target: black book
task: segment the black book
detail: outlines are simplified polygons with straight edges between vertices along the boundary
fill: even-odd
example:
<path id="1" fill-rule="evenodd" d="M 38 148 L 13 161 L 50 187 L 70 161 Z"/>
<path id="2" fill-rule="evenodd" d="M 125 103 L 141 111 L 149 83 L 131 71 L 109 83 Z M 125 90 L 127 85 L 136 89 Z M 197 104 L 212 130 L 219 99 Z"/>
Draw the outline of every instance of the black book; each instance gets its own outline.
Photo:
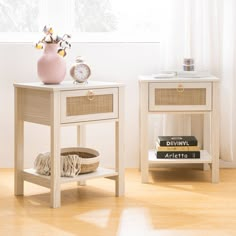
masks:
<path id="1" fill-rule="evenodd" d="M 198 142 L 195 136 L 158 136 L 157 141 L 158 142 L 160 146 L 197 146 L 198 144 Z"/>
<path id="2" fill-rule="evenodd" d="M 175 151 L 173 152 L 157 151 L 156 154 L 157 159 L 193 159 L 200 158 L 200 151 L 177 151 L 179 152 Z"/>

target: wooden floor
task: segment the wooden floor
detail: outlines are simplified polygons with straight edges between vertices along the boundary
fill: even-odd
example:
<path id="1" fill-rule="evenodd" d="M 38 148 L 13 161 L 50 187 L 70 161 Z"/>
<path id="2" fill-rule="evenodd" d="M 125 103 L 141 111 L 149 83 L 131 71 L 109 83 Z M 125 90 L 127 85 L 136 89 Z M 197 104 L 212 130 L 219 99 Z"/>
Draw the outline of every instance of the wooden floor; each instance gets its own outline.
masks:
<path id="1" fill-rule="evenodd" d="M 62 185 L 62 207 L 57 209 L 49 208 L 49 193 L 48 189 L 28 183 L 25 184 L 25 197 L 14 197 L 13 169 L 0 169 L 0 235 L 9 236 L 40 236 L 72 236 L 76 235 L 107 236 L 117 235 L 122 236 L 153 236 L 222 236 L 236 236 L 236 169 L 221 169 L 220 174 L 221 180 L 219 184 L 211 184 L 210 179 L 210 171 L 182 169 L 166 169 L 150 172 L 150 184 L 142 184 L 140 180 L 140 172 L 135 169 L 126 169 L 126 197 L 114 198 L 114 182 L 107 179 L 99 179 L 87 181 L 87 186 L 77 187 L 76 183 Z"/>

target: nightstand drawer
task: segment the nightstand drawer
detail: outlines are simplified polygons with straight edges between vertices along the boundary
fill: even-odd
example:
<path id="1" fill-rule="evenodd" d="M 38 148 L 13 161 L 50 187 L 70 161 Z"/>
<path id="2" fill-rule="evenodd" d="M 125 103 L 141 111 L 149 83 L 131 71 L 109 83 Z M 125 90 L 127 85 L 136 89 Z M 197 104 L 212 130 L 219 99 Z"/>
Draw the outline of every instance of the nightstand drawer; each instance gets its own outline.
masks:
<path id="1" fill-rule="evenodd" d="M 149 111 L 173 111 L 173 110 L 177 111 L 194 110 L 196 111 L 211 110 L 211 83 L 188 83 L 149 83 Z"/>
<path id="2" fill-rule="evenodd" d="M 61 123 L 76 122 L 96 120 L 107 119 L 118 118 L 118 88 L 109 88 L 107 89 L 94 89 L 88 90 L 66 91 L 61 93 Z"/>

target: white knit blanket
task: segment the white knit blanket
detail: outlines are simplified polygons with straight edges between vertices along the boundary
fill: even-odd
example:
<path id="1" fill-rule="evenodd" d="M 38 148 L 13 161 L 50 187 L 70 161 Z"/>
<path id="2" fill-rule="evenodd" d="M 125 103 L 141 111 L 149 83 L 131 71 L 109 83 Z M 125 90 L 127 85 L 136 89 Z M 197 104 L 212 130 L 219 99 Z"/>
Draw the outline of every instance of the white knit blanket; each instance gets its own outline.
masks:
<path id="1" fill-rule="evenodd" d="M 70 155 L 61 156 L 60 160 L 61 162 L 61 176 L 64 177 L 74 177 L 79 175 L 81 168 L 81 159 L 78 155 L 72 154 L 73 155 L 68 154 Z M 51 175 L 51 160 L 50 153 L 48 152 L 44 153 L 41 153 L 36 157 L 34 165 L 35 168 L 37 173 L 48 176 Z"/>

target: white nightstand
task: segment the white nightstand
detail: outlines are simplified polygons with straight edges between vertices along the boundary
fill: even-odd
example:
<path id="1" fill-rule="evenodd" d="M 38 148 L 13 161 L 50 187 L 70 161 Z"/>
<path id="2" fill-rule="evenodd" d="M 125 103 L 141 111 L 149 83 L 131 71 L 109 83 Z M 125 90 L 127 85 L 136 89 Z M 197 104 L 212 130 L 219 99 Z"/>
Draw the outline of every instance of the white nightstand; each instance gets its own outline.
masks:
<path id="1" fill-rule="evenodd" d="M 166 164 L 170 163 L 174 164 L 183 163 L 206 163 L 210 164 L 212 171 L 212 182 L 217 183 L 219 180 L 219 105 L 218 96 L 219 98 L 218 85 L 219 79 L 215 77 L 191 78 L 182 78 L 178 77 L 170 78 L 154 78 L 150 76 L 139 76 L 140 102 L 140 157 L 142 181 L 144 183 L 148 182 L 148 173 L 150 164 Z M 201 150 L 201 159 L 157 159 L 154 150 L 149 150 L 148 145 L 148 117 L 152 114 L 169 114 L 167 113 L 184 114 L 204 114 L 204 137 L 209 137 L 204 139 L 203 148 L 210 145 L 210 151 L 205 150 Z"/>
<path id="2" fill-rule="evenodd" d="M 60 207 L 61 202 L 60 193 L 60 184 L 74 181 L 83 183 L 85 181 L 93 178 L 104 177 L 115 180 L 116 190 L 116 196 L 120 196 L 124 194 L 124 141 L 123 133 L 124 115 L 124 86 L 118 83 L 100 82 L 92 81 L 85 84 L 74 84 L 70 81 L 66 81 L 58 85 L 45 85 L 41 83 L 20 83 L 14 84 L 15 90 L 15 195 L 24 195 L 24 181 L 26 181 L 46 187 L 51 190 L 51 205 L 53 208 Z M 83 124 L 95 122 L 105 122 L 108 121 L 115 121 L 115 138 L 116 140 L 115 165 L 114 169 L 107 169 L 100 166 L 97 171 L 87 174 L 83 174 L 73 178 L 60 176 L 60 142 L 60 127 L 70 125 L 77 126 L 78 134 L 77 140 L 78 146 L 83 144 Z M 34 169 L 24 169 L 24 122 L 30 122 L 50 126 L 52 173 L 50 177 L 37 174 Z"/>

